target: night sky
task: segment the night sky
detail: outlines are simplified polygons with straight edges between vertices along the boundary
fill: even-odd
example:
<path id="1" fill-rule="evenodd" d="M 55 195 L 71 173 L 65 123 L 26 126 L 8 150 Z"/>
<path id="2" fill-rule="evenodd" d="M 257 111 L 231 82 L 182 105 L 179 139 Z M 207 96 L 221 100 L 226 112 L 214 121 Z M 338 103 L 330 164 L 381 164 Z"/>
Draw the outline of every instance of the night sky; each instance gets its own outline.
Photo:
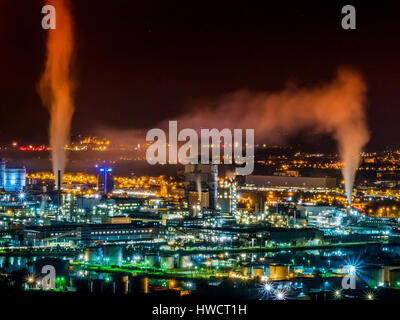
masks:
<path id="1" fill-rule="evenodd" d="M 74 75 L 77 84 L 72 133 L 92 134 L 100 128 L 129 129 L 154 127 L 162 120 L 172 120 L 189 109 L 193 101 L 211 100 L 240 89 L 259 91 L 280 91 L 291 80 L 302 86 L 314 86 L 332 79 L 338 67 L 347 66 L 358 70 L 364 78 L 368 88 L 367 114 L 372 138 L 367 149 L 376 149 L 388 146 L 400 146 L 400 133 L 398 129 L 400 117 L 400 21 L 396 8 L 380 0 L 370 5 L 362 1 L 292 1 L 154 1 L 102 1 L 74 0 L 72 4 L 75 27 L 76 46 L 74 64 Z M 37 84 L 44 67 L 46 31 L 41 28 L 41 0 L 0 0 L 0 102 L 2 113 L 0 119 L 0 141 L 7 144 L 15 139 L 25 143 L 47 143 L 48 111 L 43 105 L 37 92 Z M 346 4 L 353 4 L 357 11 L 357 30 L 342 30 L 341 25 L 341 7 Z"/>

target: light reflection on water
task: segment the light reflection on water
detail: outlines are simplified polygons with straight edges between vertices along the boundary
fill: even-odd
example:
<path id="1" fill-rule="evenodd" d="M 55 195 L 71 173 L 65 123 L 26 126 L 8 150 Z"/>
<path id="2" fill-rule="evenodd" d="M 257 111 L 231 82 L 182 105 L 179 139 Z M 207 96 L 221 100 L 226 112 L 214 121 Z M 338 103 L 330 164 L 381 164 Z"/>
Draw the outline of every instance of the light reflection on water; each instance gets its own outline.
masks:
<path id="1" fill-rule="evenodd" d="M 329 260 L 329 266 L 333 267 L 335 257 L 340 259 L 336 259 L 339 263 L 347 256 L 358 255 L 361 253 L 367 253 L 366 248 L 350 249 L 346 249 L 298 251 L 266 252 L 251 252 L 231 253 L 225 256 L 225 260 L 229 260 L 233 264 L 239 264 L 251 262 L 255 263 L 259 262 L 264 264 L 275 263 L 293 264 L 294 257 L 296 262 L 306 260 L 310 257 L 315 257 L 314 263 L 320 264 Z M 40 256 L 0 256 L 0 271 L 5 272 L 11 272 L 27 268 L 29 272 L 32 272 L 34 262 L 38 259 L 45 258 Z M 195 263 L 201 263 L 207 260 L 218 262 L 220 253 L 203 254 L 189 254 L 185 253 L 181 255 L 189 256 L 191 261 Z M 393 257 L 400 254 L 400 245 L 391 245 L 383 250 L 379 247 L 368 249 L 368 255 L 380 253 L 383 251 Z M 60 257 L 55 256 L 54 258 L 60 258 L 64 260 L 72 261 L 72 257 Z M 130 259 L 132 254 L 130 252 L 129 257 Z M 141 259 L 145 259 L 144 254 Z M 123 258 L 126 259 L 128 255 Z"/>

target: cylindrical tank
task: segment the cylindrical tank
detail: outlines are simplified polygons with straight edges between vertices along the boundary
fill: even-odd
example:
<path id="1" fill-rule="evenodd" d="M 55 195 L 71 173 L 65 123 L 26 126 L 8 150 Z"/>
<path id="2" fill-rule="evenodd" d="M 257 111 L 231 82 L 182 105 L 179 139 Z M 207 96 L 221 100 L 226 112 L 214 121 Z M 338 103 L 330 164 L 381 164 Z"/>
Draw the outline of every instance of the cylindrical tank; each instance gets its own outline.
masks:
<path id="1" fill-rule="evenodd" d="M 102 261 L 103 255 L 103 251 L 102 249 L 98 247 L 93 247 L 95 248 L 90 248 L 86 249 L 85 254 L 85 260 L 86 258 L 88 262 L 93 263 L 101 263 Z"/>
<path id="2" fill-rule="evenodd" d="M 287 278 L 289 274 L 289 267 L 288 265 L 284 265 L 272 264 L 270 265 L 269 266 L 269 279 L 272 280 L 282 280 L 287 279 Z"/>
<path id="3" fill-rule="evenodd" d="M 146 255 L 144 258 L 145 263 L 147 267 L 155 267 L 156 265 L 157 256 L 155 255 Z"/>
<path id="4" fill-rule="evenodd" d="M 174 265 L 174 257 L 172 256 L 161 256 L 160 259 L 160 264 L 161 268 L 169 269 L 173 269 Z"/>
<path id="5" fill-rule="evenodd" d="M 104 249 L 104 257 L 107 263 L 111 265 L 121 265 L 122 263 L 122 248 L 118 246 L 105 246 Z"/>
<path id="6" fill-rule="evenodd" d="M 17 169 L 13 168 L 7 168 L 6 170 L 5 168 L 4 183 L 4 189 L 9 192 L 21 192 L 26 183 L 26 169 L 24 168 Z"/>
<path id="7" fill-rule="evenodd" d="M 384 282 L 384 268 L 378 266 L 376 267 L 369 267 L 363 268 L 362 273 L 363 280 L 370 286 L 373 287 L 380 285 L 378 284 Z"/>
<path id="8" fill-rule="evenodd" d="M 179 268 L 189 268 L 191 260 L 190 256 L 188 255 L 183 255 L 182 257 L 182 254 L 179 258 Z"/>
<path id="9" fill-rule="evenodd" d="M 252 277 L 263 277 L 264 275 L 264 268 L 262 267 L 253 267 L 252 270 Z"/>
<path id="10" fill-rule="evenodd" d="M 395 269 L 390 271 L 389 279 L 391 287 L 400 287 L 400 267 L 399 269 Z"/>
<path id="11" fill-rule="evenodd" d="M 242 268 L 242 272 L 244 276 L 249 276 L 250 274 L 250 267 L 248 266 L 243 266 Z"/>

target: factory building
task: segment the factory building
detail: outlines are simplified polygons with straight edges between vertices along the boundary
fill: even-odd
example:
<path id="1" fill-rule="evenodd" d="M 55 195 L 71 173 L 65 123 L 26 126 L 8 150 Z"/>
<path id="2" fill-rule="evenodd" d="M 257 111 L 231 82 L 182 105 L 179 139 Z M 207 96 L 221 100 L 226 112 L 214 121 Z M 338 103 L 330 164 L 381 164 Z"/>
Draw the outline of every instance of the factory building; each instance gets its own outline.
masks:
<path id="1" fill-rule="evenodd" d="M 218 184 L 218 209 L 219 207 L 221 213 L 226 213 L 235 214 L 237 210 L 237 183 L 234 181 L 225 180 L 221 180 Z"/>
<path id="2" fill-rule="evenodd" d="M 36 237 L 38 241 L 42 241 L 45 243 L 48 241 L 82 241 L 86 242 L 99 241 L 148 241 L 153 240 L 158 237 L 160 226 L 159 222 L 150 222 L 144 223 L 140 221 L 135 221 L 131 223 L 120 223 L 98 224 L 83 225 L 79 224 L 61 224 L 46 226 L 30 226 L 28 230 L 31 232 L 37 232 Z M 0 237 L 7 232 L 0 232 Z"/>
<path id="3" fill-rule="evenodd" d="M 6 164 L 4 160 L 0 160 L 0 189 L 4 189 L 7 192 L 22 192 L 23 188 L 26 184 L 26 168 L 6 168 Z"/>
<path id="4" fill-rule="evenodd" d="M 139 220 L 129 224 L 125 223 L 119 224 L 99 224 L 87 226 L 82 228 L 81 233 L 81 241 L 93 241 L 97 240 L 106 241 L 127 241 L 150 240 L 154 240 L 158 236 L 159 230 L 159 223 L 155 222 L 141 223 Z"/>
<path id="5" fill-rule="evenodd" d="M 255 187 L 272 187 L 295 188 L 334 188 L 337 186 L 337 182 L 335 178 L 317 177 L 303 177 L 281 176 L 269 176 L 253 175 L 249 175 L 245 177 L 245 185 L 248 187 L 254 186 Z"/>
<path id="6" fill-rule="evenodd" d="M 185 197 L 188 204 L 189 210 L 192 216 L 197 216 L 202 209 L 210 209 L 215 210 L 217 207 L 217 183 L 218 169 L 217 165 L 211 164 L 189 164 L 185 166 Z"/>

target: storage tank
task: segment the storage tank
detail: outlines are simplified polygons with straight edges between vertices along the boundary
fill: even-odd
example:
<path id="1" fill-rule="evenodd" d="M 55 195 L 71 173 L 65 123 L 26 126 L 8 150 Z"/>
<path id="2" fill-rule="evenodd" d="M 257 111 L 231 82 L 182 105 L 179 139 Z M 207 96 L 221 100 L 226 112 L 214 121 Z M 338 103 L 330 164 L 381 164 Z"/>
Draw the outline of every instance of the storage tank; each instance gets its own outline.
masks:
<path id="1" fill-rule="evenodd" d="M 288 265 L 284 265 L 273 264 L 269 265 L 269 279 L 272 280 L 284 280 L 288 278 L 289 272 L 289 267 Z"/>
<path id="2" fill-rule="evenodd" d="M 252 270 L 252 277 L 260 277 L 260 278 L 264 276 L 264 269 L 265 268 L 257 266 L 259 267 L 253 267 Z"/>
<path id="3" fill-rule="evenodd" d="M 102 263 L 103 257 L 103 249 L 99 247 L 94 247 L 92 248 L 87 248 L 85 252 L 85 260 L 91 263 Z"/>
<path id="4" fill-rule="evenodd" d="M 160 264 L 161 268 L 169 269 L 173 269 L 174 267 L 174 256 L 161 256 L 160 259 Z"/>
<path id="5" fill-rule="evenodd" d="M 191 259 L 189 255 L 181 255 L 179 258 L 179 268 L 189 268 L 189 267 L 191 264 Z"/>
<path id="6" fill-rule="evenodd" d="M 107 264 L 114 265 L 121 265 L 122 263 L 122 248 L 118 246 L 105 246 L 104 249 L 104 257 L 107 263 Z"/>
<path id="7" fill-rule="evenodd" d="M 242 272 L 244 276 L 249 276 L 250 274 L 250 267 L 248 266 L 243 266 L 242 268 Z"/>
<path id="8" fill-rule="evenodd" d="M 146 266 L 151 267 L 155 267 L 156 265 L 157 260 L 157 256 L 155 255 L 147 255 L 144 257 L 144 261 L 146 265 Z"/>
<path id="9" fill-rule="evenodd" d="M 4 189 L 8 192 L 21 192 L 26 183 L 26 169 L 24 168 L 6 168 L 4 172 Z"/>
<path id="10" fill-rule="evenodd" d="M 390 286 L 395 287 L 400 287 L 400 268 L 396 269 L 394 269 L 390 271 L 389 279 L 390 285 Z"/>
<path id="11" fill-rule="evenodd" d="M 362 277 L 364 281 L 369 285 L 367 286 L 374 287 L 379 285 L 379 283 L 384 283 L 384 268 L 379 266 L 375 266 L 377 267 L 366 267 L 362 269 Z"/>

